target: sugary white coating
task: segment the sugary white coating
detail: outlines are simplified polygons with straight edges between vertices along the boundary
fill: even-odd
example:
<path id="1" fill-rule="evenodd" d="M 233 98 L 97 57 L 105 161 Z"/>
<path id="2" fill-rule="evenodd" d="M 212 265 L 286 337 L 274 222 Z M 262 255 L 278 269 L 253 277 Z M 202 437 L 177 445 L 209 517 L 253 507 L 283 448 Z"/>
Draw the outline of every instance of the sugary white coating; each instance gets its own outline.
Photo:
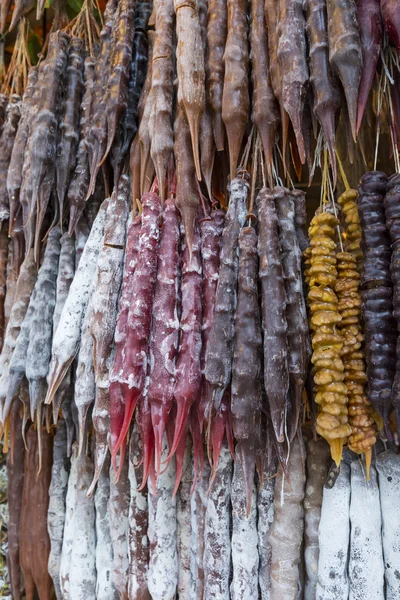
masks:
<path id="1" fill-rule="evenodd" d="M 150 546 L 150 558 L 148 576 L 148 587 L 153 600 L 175 600 L 178 578 L 177 533 L 176 510 L 176 497 L 172 496 L 175 483 L 175 459 L 171 458 L 167 467 L 158 477 L 156 490 L 153 489 L 152 482 L 149 480 L 149 491 L 148 495 L 149 517 L 148 535 Z M 167 440 L 164 435 L 162 457 L 161 462 L 165 461 L 169 453 Z"/>
<path id="2" fill-rule="evenodd" d="M 205 518 L 204 549 L 204 600 L 229 600 L 229 581 L 231 562 L 230 523 L 230 506 L 232 471 L 233 460 L 227 445 L 223 444 L 221 450 L 216 475 L 209 493 Z"/>
<path id="3" fill-rule="evenodd" d="M 379 491 L 376 470 L 372 465 L 370 471 L 370 481 L 366 482 L 366 474 L 365 465 L 360 459 L 352 462 L 351 469 L 350 536 L 350 551 L 348 571 L 350 588 L 349 593 L 349 600 L 384 600 L 384 570 L 381 532 L 381 517 Z"/>
<path id="4" fill-rule="evenodd" d="M 65 422 L 61 420 L 58 423 L 53 448 L 53 461 L 51 482 L 49 490 L 48 525 L 48 529 L 51 547 L 50 552 L 48 566 L 49 573 L 53 581 L 57 600 L 62 600 L 60 581 L 60 570 L 66 509 L 66 500 L 69 472 L 69 461 L 67 457 L 67 433 Z"/>
<path id="5" fill-rule="evenodd" d="M 377 456 L 376 463 L 376 467 L 378 475 L 382 522 L 382 540 L 385 570 L 386 592 L 386 600 L 395 600 L 400 597 L 400 513 L 399 509 L 400 489 L 400 457 L 389 450 Z"/>
<path id="6" fill-rule="evenodd" d="M 246 485 L 243 466 L 240 453 L 236 450 L 236 458 L 232 483 L 231 501 L 232 505 L 232 558 L 233 574 L 230 589 L 232 600 L 258 600 L 259 596 L 258 587 L 259 553 L 258 548 L 256 491 L 254 486 L 252 491 L 250 511 L 247 516 L 247 500 Z"/>
<path id="7" fill-rule="evenodd" d="M 350 532 L 350 470 L 347 464 L 342 461 L 340 467 L 340 473 L 332 489 L 324 487 L 318 538 L 319 548 L 318 577 L 316 600 L 347 600 L 349 593 L 349 583 L 347 569 Z"/>

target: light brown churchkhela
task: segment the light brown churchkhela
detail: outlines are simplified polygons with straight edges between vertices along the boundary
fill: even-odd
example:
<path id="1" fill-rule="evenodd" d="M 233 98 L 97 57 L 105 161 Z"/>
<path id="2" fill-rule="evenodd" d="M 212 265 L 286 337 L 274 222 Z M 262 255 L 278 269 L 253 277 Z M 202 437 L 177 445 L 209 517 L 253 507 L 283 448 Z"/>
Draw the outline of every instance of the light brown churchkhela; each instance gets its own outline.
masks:
<path id="1" fill-rule="evenodd" d="M 237 166 L 243 137 L 247 126 L 250 103 L 248 85 L 248 73 L 249 57 L 247 33 L 246 0 L 227 0 L 228 14 L 228 33 L 225 47 L 224 58 L 225 70 L 222 103 L 222 117 L 226 130 L 228 142 L 231 181 L 234 179 Z"/>
<path id="2" fill-rule="evenodd" d="M 358 92 L 362 69 L 362 54 L 356 6 L 354 0 L 327 0 L 328 22 L 329 57 L 332 68 L 341 81 L 345 94 L 351 129 L 354 140 L 356 140 L 357 110 Z"/>
<path id="3" fill-rule="evenodd" d="M 301 0 L 281 0 L 279 4 L 278 47 L 278 56 L 282 88 L 282 103 L 283 107 L 290 117 L 296 138 L 297 146 L 301 162 L 305 163 L 306 155 L 305 144 L 302 129 L 302 123 L 304 104 L 307 90 L 308 76 L 309 78 L 306 52 L 305 23 Z M 285 150 L 285 133 L 284 131 L 283 147 Z"/>
<path id="4" fill-rule="evenodd" d="M 207 30 L 208 52 L 207 70 L 208 88 L 208 96 L 213 118 L 213 127 L 215 144 L 218 151 L 224 150 L 224 128 L 222 118 L 222 102 L 224 75 L 224 62 L 223 58 L 227 34 L 227 9 L 226 0 L 209 0 L 208 11 L 208 23 Z"/>
<path id="5" fill-rule="evenodd" d="M 204 53 L 202 47 L 202 42 L 197 0 L 174 0 L 176 19 L 177 47 L 176 52 L 178 83 L 178 102 L 184 109 L 189 126 L 192 145 L 192 151 L 197 177 L 201 181 L 201 173 L 199 151 L 200 120 L 204 111 L 205 93 Z"/>
<path id="6" fill-rule="evenodd" d="M 142 140 L 142 131 L 145 136 L 149 135 L 151 144 L 151 155 L 157 176 L 161 199 L 165 200 L 165 179 L 170 157 L 173 150 L 172 110 L 173 106 L 173 56 L 174 18 L 174 0 L 155 0 L 154 5 L 156 12 L 156 23 L 153 52 L 151 62 L 151 89 L 147 96 L 142 122 L 139 130 L 139 134 L 143 148 L 141 163 L 142 174 L 141 179 L 142 194 L 143 188 L 144 174 L 146 170 L 148 158 L 147 151 Z"/>
<path id="7" fill-rule="evenodd" d="M 269 172 L 271 167 L 273 148 L 275 141 L 275 137 L 279 124 L 279 113 L 271 82 L 270 67 L 270 60 L 268 54 L 268 50 L 267 31 L 265 25 L 264 4 L 264 0 L 252 0 L 251 7 L 251 25 L 250 34 L 253 93 L 252 102 L 252 119 L 258 130 L 262 142 L 265 158 L 266 166 Z"/>

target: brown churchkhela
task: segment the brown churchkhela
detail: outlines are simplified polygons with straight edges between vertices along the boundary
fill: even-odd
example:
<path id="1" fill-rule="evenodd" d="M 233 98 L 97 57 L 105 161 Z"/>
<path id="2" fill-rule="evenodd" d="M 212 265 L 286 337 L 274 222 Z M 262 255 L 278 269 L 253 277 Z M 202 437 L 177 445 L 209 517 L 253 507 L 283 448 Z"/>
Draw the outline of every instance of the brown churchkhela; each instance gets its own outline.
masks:
<path id="1" fill-rule="evenodd" d="M 288 345 L 288 329 L 286 317 L 286 308 L 287 304 L 283 270 L 280 258 L 278 230 L 278 221 L 273 194 L 268 188 L 263 188 L 257 198 L 257 203 L 259 219 L 259 237 L 258 241 L 259 265 L 259 275 L 261 282 L 262 327 L 264 334 L 264 383 L 267 394 L 271 417 L 276 437 L 280 443 L 284 440 L 286 398 L 289 388 Z"/>
<path id="2" fill-rule="evenodd" d="M 301 162 L 305 163 L 306 155 L 302 127 L 303 112 L 309 77 L 306 52 L 305 23 L 301 0 L 281 0 L 279 4 L 278 47 L 277 51 L 279 64 L 282 88 L 282 104 L 284 109 L 288 113 L 293 126 Z M 283 146 L 284 152 L 286 147 L 285 138 L 285 131 L 283 131 Z"/>
<path id="3" fill-rule="evenodd" d="M 146 101 L 143 117 L 144 122 L 139 133 L 142 144 L 143 130 L 146 136 L 150 135 L 151 147 L 151 155 L 156 171 L 161 199 L 165 200 L 165 178 L 170 158 L 173 148 L 172 110 L 173 106 L 173 49 L 174 27 L 174 5 L 173 0 L 155 0 L 154 4 L 156 12 L 156 23 L 153 53 L 151 60 L 151 89 L 149 93 L 144 93 Z M 143 189 L 144 174 L 147 166 L 149 148 L 143 147 L 141 162 L 142 175 L 141 177 L 142 193 Z"/>
<path id="4" fill-rule="evenodd" d="M 228 33 L 225 47 L 224 58 L 225 70 L 222 103 L 222 118 L 226 129 L 229 151 L 230 172 L 231 180 L 234 179 L 237 166 L 243 137 L 247 126 L 250 103 L 248 85 L 248 72 L 249 56 L 247 34 L 246 0 L 227 0 L 228 12 Z"/>
<path id="5" fill-rule="evenodd" d="M 354 140 L 356 140 L 357 110 L 358 92 L 362 68 L 362 61 L 361 44 L 357 17 L 356 6 L 354 0 L 327 0 L 328 22 L 329 57 L 332 68 L 341 80 L 345 94 L 351 129 Z"/>
<path id="6" fill-rule="evenodd" d="M 208 98 L 212 113 L 215 144 L 218 151 L 224 150 L 224 130 L 222 118 L 222 104 L 224 73 L 224 62 L 223 58 L 227 34 L 227 9 L 226 0 L 209 0 L 208 7 L 208 23 L 207 30 L 208 52 L 207 69 L 208 89 Z"/>
<path id="7" fill-rule="evenodd" d="M 199 149 L 200 120 L 204 111 L 205 93 L 204 53 L 202 47 L 202 42 L 197 0 L 188 1 L 184 0 L 174 0 L 176 19 L 177 41 L 176 53 L 178 82 L 178 103 L 183 107 L 188 121 L 192 144 L 192 152 L 196 170 L 197 178 L 201 180 Z"/>
<path id="8" fill-rule="evenodd" d="M 268 54 L 268 50 L 267 33 L 265 25 L 264 4 L 264 0 L 252 0 L 251 7 L 251 13 L 252 17 L 250 35 L 253 92 L 252 103 L 252 119 L 258 130 L 262 142 L 265 158 L 266 167 L 269 172 L 271 168 L 273 148 L 275 141 L 275 137 L 279 124 L 279 113 L 271 82 L 270 67 L 270 62 Z"/>
<path id="9" fill-rule="evenodd" d="M 36 588 L 40 600 L 51 600 L 52 582 L 47 567 L 50 549 L 50 542 L 47 529 L 47 515 L 49 499 L 48 492 L 50 484 L 53 453 L 53 436 L 44 430 L 41 434 L 42 440 L 42 467 L 39 473 L 39 453 L 38 436 L 32 425 L 27 434 L 27 451 L 25 452 L 24 481 L 20 527 L 20 562 L 23 574 L 27 600 L 33 600 Z"/>

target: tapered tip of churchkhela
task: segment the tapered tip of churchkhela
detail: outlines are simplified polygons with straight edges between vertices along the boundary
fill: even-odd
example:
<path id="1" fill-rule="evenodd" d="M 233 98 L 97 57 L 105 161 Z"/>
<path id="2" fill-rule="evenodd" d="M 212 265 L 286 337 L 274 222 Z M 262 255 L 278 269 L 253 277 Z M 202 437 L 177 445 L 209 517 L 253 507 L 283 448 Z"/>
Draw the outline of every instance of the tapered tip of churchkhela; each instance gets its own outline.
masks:
<path id="1" fill-rule="evenodd" d="M 125 411 L 124 418 L 120 434 L 114 448 L 112 452 L 112 459 L 114 464 L 116 455 L 122 446 L 123 442 L 126 442 L 126 440 L 133 415 L 136 408 L 137 403 L 140 396 L 140 391 L 134 388 L 129 388 L 127 384 L 124 384 L 125 407 Z"/>
<path id="2" fill-rule="evenodd" d="M 49 376 L 49 380 L 47 392 L 45 399 L 45 404 L 49 404 L 52 402 L 53 398 L 61 383 L 65 377 L 70 366 L 76 355 L 74 355 L 65 363 L 60 363 L 57 357 L 53 358 L 50 368 Z"/>
<path id="3" fill-rule="evenodd" d="M 230 417 L 230 391 L 228 390 L 223 393 L 223 397 L 220 405 L 215 415 L 209 417 L 209 425 L 208 444 L 207 448 L 209 461 L 212 466 L 210 485 L 210 489 L 217 473 L 218 462 L 225 434 L 227 439 L 229 449 L 232 455 L 233 460 L 235 460 L 235 453 L 232 429 Z"/>
<path id="4" fill-rule="evenodd" d="M 78 407 L 78 456 L 81 456 L 82 452 L 84 448 L 86 437 L 86 428 L 87 418 L 89 410 L 89 405 L 85 405 L 87 406 Z"/>
<path id="5" fill-rule="evenodd" d="M 44 379 L 40 378 L 41 379 L 34 379 L 29 381 L 29 388 L 30 410 L 30 417 L 33 422 L 35 418 L 35 414 L 37 411 L 38 419 L 41 417 L 42 411 L 43 400 L 45 396 L 46 383 Z"/>
<path id="6" fill-rule="evenodd" d="M 287 159 L 286 153 L 288 141 L 289 131 L 289 115 L 281 104 L 281 118 L 282 140 L 282 158 L 284 170 L 285 174 L 287 170 L 286 157 Z"/>
<path id="7" fill-rule="evenodd" d="M 352 135 L 354 142 L 356 142 L 357 136 L 357 116 L 358 94 L 358 87 L 355 83 L 358 81 L 359 71 L 358 67 L 353 67 L 348 62 L 339 71 L 339 76 L 344 90 L 346 101 L 348 116 Z"/>
<path id="8" fill-rule="evenodd" d="M 305 164 L 306 160 L 306 152 L 302 126 L 302 111 L 299 103 L 298 102 L 293 105 L 293 109 L 291 106 L 289 111 L 287 111 L 289 117 L 292 124 L 295 137 L 300 160 L 301 164 Z"/>
<path id="9" fill-rule="evenodd" d="M 150 143 L 144 144 L 142 140 L 140 140 L 140 187 L 141 195 L 143 195 L 146 182 L 146 176 L 150 159 Z"/>
<path id="10" fill-rule="evenodd" d="M 339 467 L 340 463 L 341 463 L 342 457 L 343 447 L 345 442 L 345 438 L 336 438 L 338 439 L 334 439 L 328 440 L 330 447 L 331 456 L 336 465 Z"/>
<path id="11" fill-rule="evenodd" d="M 166 169 L 164 159 L 161 155 L 157 155 L 155 161 L 153 161 L 159 190 L 159 195 L 163 204 L 166 199 Z"/>
<path id="12" fill-rule="evenodd" d="M 23 373 L 15 372 L 9 374 L 9 383 L 7 391 L 5 400 L 3 406 L 1 418 L 1 422 L 4 424 L 8 416 L 10 408 L 14 400 L 17 396 L 23 376 Z"/>
<path id="13" fill-rule="evenodd" d="M 94 492 L 102 470 L 107 456 L 108 450 L 107 435 L 101 435 L 101 436 L 96 433 L 96 442 L 94 460 L 95 465 L 94 472 L 94 476 L 92 482 L 89 487 L 87 493 L 87 497 L 91 498 Z"/>
<path id="14" fill-rule="evenodd" d="M 187 432 L 187 422 L 188 422 L 190 406 L 187 402 L 176 402 L 176 410 L 175 427 L 174 436 L 171 449 L 167 458 L 168 462 L 176 452 L 181 441 L 185 436 L 184 434 Z"/>
<path id="15" fill-rule="evenodd" d="M 85 200 L 85 202 L 91 197 L 94 192 L 96 183 L 97 176 L 100 168 L 100 158 L 102 155 L 102 149 L 104 145 L 104 141 L 103 143 L 96 139 L 94 144 L 94 148 L 92 156 L 92 160 L 90 165 L 90 179 L 88 189 Z"/>
<path id="16" fill-rule="evenodd" d="M 336 187 L 337 175 L 337 168 L 335 148 L 335 112 L 333 107 L 324 105 L 318 112 L 317 116 L 322 128 L 324 139 L 327 145 L 333 180 L 333 186 Z"/>
<path id="17" fill-rule="evenodd" d="M 184 430 L 183 434 L 180 440 L 175 453 L 175 460 L 176 470 L 175 483 L 172 496 L 174 498 L 178 490 L 182 478 L 184 463 L 186 447 L 187 447 L 188 423 L 185 423 Z"/>
<path id="18" fill-rule="evenodd" d="M 240 118 L 233 122 L 231 121 L 225 124 L 226 128 L 228 142 L 229 154 L 230 176 L 231 182 L 236 176 L 236 171 L 238 164 L 240 151 L 246 127 L 243 124 Z"/>
<path id="19" fill-rule="evenodd" d="M 191 115 L 190 119 L 188 115 L 188 121 L 191 138 L 192 144 L 193 156 L 197 178 L 199 182 L 202 180 L 200 158 L 199 147 L 199 143 L 200 125 L 201 115 L 196 115 L 196 119 Z"/>

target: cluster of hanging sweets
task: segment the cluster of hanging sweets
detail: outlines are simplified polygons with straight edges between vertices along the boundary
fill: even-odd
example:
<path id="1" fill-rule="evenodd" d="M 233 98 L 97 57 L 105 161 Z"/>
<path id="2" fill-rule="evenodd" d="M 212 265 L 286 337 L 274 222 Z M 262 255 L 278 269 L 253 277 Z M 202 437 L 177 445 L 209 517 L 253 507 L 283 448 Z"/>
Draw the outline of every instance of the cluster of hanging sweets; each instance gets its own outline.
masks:
<path id="1" fill-rule="evenodd" d="M 22 100 L 15 92 L 0 97 L 0 420 L 5 449 L 9 450 L 9 567 L 13 598 L 19 599 L 21 567 L 27 599 L 49 600 L 53 584 L 58 599 L 145 600 L 203 599 L 292 600 L 299 596 L 305 474 L 302 425 L 306 420 L 330 445 L 331 456 L 337 464 L 352 451 L 366 458 L 365 467 L 380 508 L 372 448 L 380 435 L 392 443 L 400 416 L 400 176 L 371 171 L 362 177 L 358 191 L 350 189 L 334 146 L 338 113 L 355 141 L 366 109 L 373 114 L 371 86 L 378 79 L 378 122 L 384 121 L 391 139 L 396 170 L 400 172 L 400 6 L 397 0 L 162 0 L 108 0 L 100 32 L 94 3 L 86 0 L 79 15 L 69 24 L 61 0 L 56 0 L 54 23 L 39 64 L 30 68 Z M 320 519 L 324 553 L 318 566 L 318 526 L 329 457 L 324 439 L 308 443 L 310 491 L 306 492 L 306 566 L 310 600 L 316 596 L 318 570 L 321 600 L 340 596 L 328 596 L 333 545 L 345 531 L 336 569 L 348 598 L 347 552 L 351 514 L 328 521 L 344 492 L 355 504 L 362 505 L 363 461 L 345 462 Z M 307 161 L 312 173 L 324 154 L 322 202 L 307 231 L 305 192 L 281 185 Z M 27 63 L 15 58 L 7 86 L 14 92 Z M 353 558 L 372 587 L 370 562 Z M 346 191 L 335 200 L 337 161 Z M 11 3 L 2 0 L 0 26 L 4 28 Z M 359 538 L 351 541 L 354 553 L 366 551 Z M 388 564 L 400 562 L 388 546 Z M 11 26 L 23 11 L 17 1 Z M 354 575 L 354 589 L 367 599 Z"/>

